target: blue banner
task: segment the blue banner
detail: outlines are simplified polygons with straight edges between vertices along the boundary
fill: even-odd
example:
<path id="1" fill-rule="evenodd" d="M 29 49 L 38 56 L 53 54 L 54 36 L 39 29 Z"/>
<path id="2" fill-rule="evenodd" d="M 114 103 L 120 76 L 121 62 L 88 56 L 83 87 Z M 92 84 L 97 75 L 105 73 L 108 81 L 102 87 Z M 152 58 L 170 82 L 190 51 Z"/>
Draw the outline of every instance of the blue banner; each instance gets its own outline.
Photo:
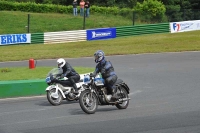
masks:
<path id="1" fill-rule="evenodd" d="M 105 39 L 116 38 L 116 28 L 105 28 L 101 29 L 95 29 L 87 30 L 87 40 L 100 40 Z"/>

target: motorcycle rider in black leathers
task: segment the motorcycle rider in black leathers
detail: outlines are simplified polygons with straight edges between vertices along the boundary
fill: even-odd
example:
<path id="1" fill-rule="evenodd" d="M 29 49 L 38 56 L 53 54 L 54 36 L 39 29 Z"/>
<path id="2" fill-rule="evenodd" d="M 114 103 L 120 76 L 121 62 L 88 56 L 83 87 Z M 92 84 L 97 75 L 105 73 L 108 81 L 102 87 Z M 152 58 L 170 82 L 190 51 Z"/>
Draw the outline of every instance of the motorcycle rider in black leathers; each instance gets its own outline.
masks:
<path id="1" fill-rule="evenodd" d="M 59 82 L 62 83 L 73 86 L 73 87 L 75 90 L 74 94 L 78 94 L 78 89 L 76 85 L 76 84 L 80 79 L 80 75 L 73 69 L 71 65 L 62 58 L 61 58 L 57 60 L 58 66 L 58 68 L 62 68 L 63 72 L 63 75 L 62 73 L 61 78 L 67 77 L 69 79 L 64 81 L 57 80 L 58 84 Z"/>
<path id="2" fill-rule="evenodd" d="M 101 50 L 99 50 L 94 53 L 95 61 L 95 62 L 99 64 L 97 64 L 95 70 L 91 75 L 95 76 L 99 73 L 101 73 L 102 77 L 105 81 L 105 85 L 108 89 L 108 91 L 112 94 L 112 98 L 110 99 L 115 99 L 116 87 L 115 88 L 114 84 L 117 80 L 118 77 L 117 76 L 114 70 L 114 67 L 113 67 L 111 62 L 110 61 L 106 61 L 105 58 L 104 52 Z"/>

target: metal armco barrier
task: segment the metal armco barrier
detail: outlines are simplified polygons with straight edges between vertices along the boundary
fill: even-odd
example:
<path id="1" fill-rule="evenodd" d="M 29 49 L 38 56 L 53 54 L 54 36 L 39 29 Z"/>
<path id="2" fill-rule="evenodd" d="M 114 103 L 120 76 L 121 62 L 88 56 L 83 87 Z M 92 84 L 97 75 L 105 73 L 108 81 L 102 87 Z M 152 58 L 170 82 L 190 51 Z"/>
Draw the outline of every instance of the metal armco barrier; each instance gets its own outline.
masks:
<path id="1" fill-rule="evenodd" d="M 86 41 L 86 30 L 77 30 L 75 31 L 69 31 L 53 32 L 48 32 L 44 33 L 44 44 L 60 43 L 75 42 L 82 41 Z"/>
<path id="2" fill-rule="evenodd" d="M 31 33 L 31 44 L 44 44 L 44 33 Z"/>
<path id="3" fill-rule="evenodd" d="M 166 33 L 168 32 L 169 34 L 170 30 L 169 23 L 162 23 L 158 24 L 150 24 L 142 25 L 130 26 L 116 27 L 116 33 L 117 35 L 115 36 L 119 37 L 128 36 L 140 35 L 147 34 L 162 33 Z"/>

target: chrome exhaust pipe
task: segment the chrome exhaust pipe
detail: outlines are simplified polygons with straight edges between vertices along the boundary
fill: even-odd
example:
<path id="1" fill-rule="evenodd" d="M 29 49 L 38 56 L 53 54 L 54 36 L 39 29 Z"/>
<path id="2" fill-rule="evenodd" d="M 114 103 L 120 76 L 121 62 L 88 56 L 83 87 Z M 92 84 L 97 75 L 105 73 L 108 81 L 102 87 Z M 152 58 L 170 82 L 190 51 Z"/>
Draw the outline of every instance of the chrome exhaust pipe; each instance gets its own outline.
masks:
<path id="1" fill-rule="evenodd" d="M 116 102 L 122 102 L 130 100 L 132 98 L 122 98 L 124 99 L 120 99 Z"/>

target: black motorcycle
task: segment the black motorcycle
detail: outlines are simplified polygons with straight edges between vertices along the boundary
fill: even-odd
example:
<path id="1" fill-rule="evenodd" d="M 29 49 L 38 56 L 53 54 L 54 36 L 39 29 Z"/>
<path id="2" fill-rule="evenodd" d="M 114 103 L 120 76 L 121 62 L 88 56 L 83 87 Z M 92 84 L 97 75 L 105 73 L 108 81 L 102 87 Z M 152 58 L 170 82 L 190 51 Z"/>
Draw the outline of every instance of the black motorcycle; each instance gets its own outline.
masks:
<path id="1" fill-rule="evenodd" d="M 85 113 L 92 114 L 96 112 L 98 105 L 114 105 L 119 109 L 125 109 L 128 107 L 130 98 L 129 97 L 128 95 L 130 90 L 126 83 L 123 80 L 119 79 L 118 79 L 114 85 L 116 86 L 116 94 L 114 99 L 113 99 L 111 94 L 108 90 L 104 85 L 104 80 L 99 76 L 95 77 L 92 75 L 84 75 L 84 84 L 81 86 L 83 86 L 85 90 L 81 92 L 81 94 L 79 98 L 79 102 L 80 106 Z"/>

